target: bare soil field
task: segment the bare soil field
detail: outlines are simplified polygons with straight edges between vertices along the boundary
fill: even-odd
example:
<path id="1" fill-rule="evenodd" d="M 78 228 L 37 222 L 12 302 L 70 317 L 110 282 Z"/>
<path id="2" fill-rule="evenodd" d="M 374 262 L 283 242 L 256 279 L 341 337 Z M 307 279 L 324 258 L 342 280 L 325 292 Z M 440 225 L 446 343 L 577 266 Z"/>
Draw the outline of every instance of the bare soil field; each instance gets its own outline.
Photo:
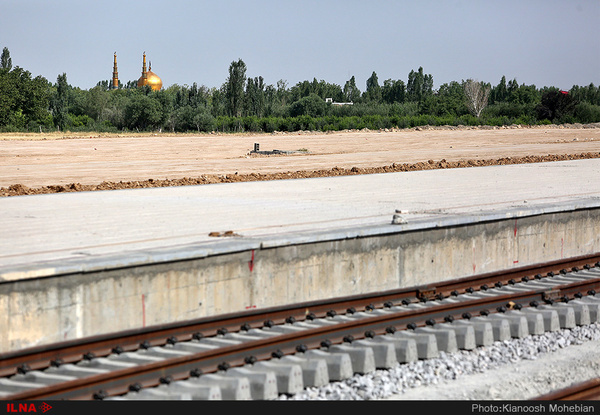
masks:
<path id="1" fill-rule="evenodd" d="M 541 162 L 600 157 L 600 123 L 584 125 L 481 127 L 421 127 L 400 130 L 278 133 L 266 134 L 99 134 L 92 135 L 60 133 L 0 134 L 0 196 L 149 187 L 191 185 L 214 183 L 317 177 L 522 163 Z M 259 153 L 254 152 L 255 144 L 259 145 Z"/>

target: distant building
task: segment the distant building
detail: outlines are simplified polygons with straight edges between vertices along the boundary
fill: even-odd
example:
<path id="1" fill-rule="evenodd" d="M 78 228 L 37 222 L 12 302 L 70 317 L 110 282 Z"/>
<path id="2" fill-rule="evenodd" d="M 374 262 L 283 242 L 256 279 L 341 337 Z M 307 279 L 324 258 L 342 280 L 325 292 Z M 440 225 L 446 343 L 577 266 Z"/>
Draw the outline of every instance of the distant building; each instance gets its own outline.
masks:
<path id="1" fill-rule="evenodd" d="M 162 89 L 162 81 L 160 77 L 151 71 L 151 62 L 147 71 L 146 69 L 146 55 L 144 51 L 143 58 L 142 75 L 139 79 L 137 83 L 138 87 L 149 85 L 154 91 Z"/>
<path id="2" fill-rule="evenodd" d="M 143 57 L 142 74 L 137 83 L 137 87 L 148 85 L 155 91 L 162 89 L 162 81 L 160 77 L 151 71 L 151 62 L 147 70 L 146 67 L 146 55 L 144 51 Z M 111 89 L 117 89 L 119 83 L 118 79 L 117 60 L 117 55 L 115 51 L 114 56 L 114 63 L 112 81 Z"/>
<path id="3" fill-rule="evenodd" d="M 345 103 L 338 102 L 334 102 L 332 98 L 327 98 L 325 99 L 326 103 L 331 103 L 333 105 L 353 105 L 353 102 L 343 102 Z"/>

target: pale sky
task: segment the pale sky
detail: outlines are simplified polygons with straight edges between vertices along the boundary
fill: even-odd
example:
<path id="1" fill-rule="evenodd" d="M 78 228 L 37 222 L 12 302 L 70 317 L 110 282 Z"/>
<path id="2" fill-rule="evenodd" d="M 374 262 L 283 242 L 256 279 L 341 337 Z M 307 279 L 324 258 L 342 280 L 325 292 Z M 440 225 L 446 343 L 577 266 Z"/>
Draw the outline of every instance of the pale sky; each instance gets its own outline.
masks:
<path id="1" fill-rule="evenodd" d="M 70 85 L 86 89 L 112 77 L 113 53 L 117 51 L 119 78 L 124 84 L 141 76 L 142 56 L 145 51 L 155 73 L 163 79 L 163 86 L 196 84 L 219 88 L 226 80 L 230 63 L 241 59 L 247 64 L 247 77 L 262 76 L 268 85 L 284 79 L 290 86 L 314 78 L 342 86 L 354 75 L 360 91 L 365 91 L 367 78 L 375 71 L 381 84 L 387 79 L 407 81 L 408 73 L 421 67 L 433 77 L 435 89 L 444 83 L 471 78 L 497 85 L 503 75 L 522 84 L 570 89 L 574 85 L 600 85 L 600 0 L 414 0 L 410 1 L 302 0 L 217 0 L 126 1 L 70 0 L 0 0 L 0 48 L 9 47 L 13 64 L 55 82 L 58 75 L 64 72 Z"/>

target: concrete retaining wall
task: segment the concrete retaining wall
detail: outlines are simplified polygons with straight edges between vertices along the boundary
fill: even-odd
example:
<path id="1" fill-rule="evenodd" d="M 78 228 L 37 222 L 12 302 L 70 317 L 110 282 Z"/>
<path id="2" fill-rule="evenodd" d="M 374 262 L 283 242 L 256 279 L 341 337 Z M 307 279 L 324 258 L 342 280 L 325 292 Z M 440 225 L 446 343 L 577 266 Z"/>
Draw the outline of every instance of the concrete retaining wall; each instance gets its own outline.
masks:
<path id="1" fill-rule="evenodd" d="M 130 265 L 120 263 L 111 268 L 108 264 L 84 272 L 60 273 L 43 276 L 34 272 L 27 278 L 14 278 L 0 284 L 0 309 L 7 311 L 0 316 L 1 334 L 0 353 L 48 343 L 151 325 L 264 307 L 413 286 L 563 258 L 600 252 L 600 207 L 564 207 L 538 211 L 503 212 L 499 214 L 424 220 L 378 228 L 347 230 L 337 235 L 317 235 L 251 243 L 230 252 L 178 259 L 164 254 L 164 262 Z"/>

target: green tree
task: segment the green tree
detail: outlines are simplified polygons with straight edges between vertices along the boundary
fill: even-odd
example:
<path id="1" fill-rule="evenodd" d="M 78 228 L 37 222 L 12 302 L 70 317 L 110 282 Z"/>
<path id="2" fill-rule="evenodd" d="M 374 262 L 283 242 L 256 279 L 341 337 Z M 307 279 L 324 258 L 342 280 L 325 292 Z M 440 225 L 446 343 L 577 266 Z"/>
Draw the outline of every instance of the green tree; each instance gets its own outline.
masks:
<path id="1" fill-rule="evenodd" d="M 426 99 L 425 102 L 431 104 L 433 101 L 433 105 L 427 109 L 422 105 L 422 112 L 439 116 L 461 116 L 469 113 L 465 106 L 465 97 L 463 85 L 455 80 L 451 82 L 442 84 L 438 89 L 437 94 Z"/>
<path id="2" fill-rule="evenodd" d="M 215 120 L 208 110 L 199 108 L 193 118 L 193 122 L 196 127 L 198 132 L 210 132 L 214 130 L 215 126 Z"/>
<path id="3" fill-rule="evenodd" d="M 508 82 L 506 90 L 507 97 L 505 98 L 510 102 L 514 102 L 518 100 L 517 95 L 517 91 L 519 87 L 519 85 L 516 79 L 513 79 Z"/>
<path id="4" fill-rule="evenodd" d="M 395 80 L 389 79 L 384 81 L 381 93 L 383 102 L 390 103 L 404 103 L 406 96 L 406 87 L 404 82 L 400 80 Z"/>
<path id="5" fill-rule="evenodd" d="M 375 71 L 374 71 L 371 76 L 367 79 L 366 84 L 366 90 L 364 94 L 363 93 L 363 98 L 367 101 L 378 103 L 382 102 L 381 101 L 382 95 L 381 88 L 379 84 L 377 75 Z"/>
<path id="6" fill-rule="evenodd" d="M 517 104 L 527 104 L 536 105 L 541 100 L 541 95 L 537 88 L 533 85 L 527 85 L 523 84 L 512 88 L 509 98 L 509 102 Z"/>
<path id="7" fill-rule="evenodd" d="M 575 99 L 579 102 L 585 102 L 596 105 L 600 105 L 600 86 L 596 87 L 592 82 L 587 86 L 580 86 L 574 85 L 569 92 L 572 96 Z"/>
<path id="8" fill-rule="evenodd" d="M 503 102 L 507 100 L 508 96 L 508 91 L 506 81 L 506 77 L 503 75 L 498 85 L 491 90 L 490 95 L 490 102 L 492 103 L 499 102 Z"/>
<path id="9" fill-rule="evenodd" d="M 541 103 L 536 107 L 537 117 L 541 120 L 546 119 L 553 122 L 568 117 L 573 116 L 576 106 L 576 102 L 568 92 L 552 89 L 544 93 L 541 98 Z"/>
<path id="10" fill-rule="evenodd" d="M 263 117 L 265 113 L 265 86 L 263 78 L 261 76 L 253 78 L 248 78 L 245 95 L 245 111 L 247 115 L 259 117 Z"/>
<path id="11" fill-rule="evenodd" d="M 227 115 L 226 87 L 224 83 L 220 88 L 212 88 L 210 96 L 211 96 L 210 103 L 211 113 L 215 118 Z"/>
<path id="12" fill-rule="evenodd" d="M 5 71 L 10 71 L 12 68 L 12 58 L 11 60 L 9 49 L 6 47 L 4 47 L 0 58 L 0 69 L 7 70 Z"/>
<path id="13" fill-rule="evenodd" d="M 236 62 L 231 62 L 229 69 L 229 76 L 225 85 L 226 109 L 229 116 L 239 117 L 242 115 L 244 100 L 244 88 L 246 80 L 246 65 L 241 58 Z"/>
<path id="14" fill-rule="evenodd" d="M 67 76 L 65 72 L 57 77 L 56 92 L 52 104 L 52 109 L 55 126 L 60 130 L 66 130 L 69 125 L 69 119 L 68 114 L 70 86 L 67 81 Z"/>
<path id="15" fill-rule="evenodd" d="M 133 89 L 137 88 L 137 84 L 138 80 L 134 80 L 136 79 L 128 81 L 127 82 L 125 85 L 125 89 Z"/>
<path id="16" fill-rule="evenodd" d="M 25 98 L 22 102 L 22 110 L 27 120 L 28 124 L 38 124 L 50 127 L 53 125 L 48 125 L 48 118 L 50 115 L 49 109 L 50 97 L 50 84 L 43 76 L 38 76 L 32 79 L 29 76 L 29 72 L 27 72 L 27 77 L 24 83 L 21 87 L 21 95 Z"/>
<path id="17" fill-rule="evenodd" d="M 145 130 L 151 128 L 156 128 L 160 126 L 163 115 L 162 112 L 162 106 L 158 100 L 142 93 L 138 93 L 133 95 L 126 108 L 125 109 L 125 118 L 127 121 L 127 126 L 132 129 Z"/>
<path id="18" fill-rule="evenodd" d="M 199 86 L 195 81 L 189 89 L 189 104 L 194 107 L 197 108 L 201 106 L 205 107 L 208 105 L 210 92 L 208 88 L 203 85 Z"/>
<path id="19" fill-rule="evenodd" d="M 434 84 L 433 77 L 431 74 L 425 74 L 424 78 L 423 91 L 423 95 L 424 97 L 428 97 L 432 95 L 433 93 L 433 88 Z"/>
<path id="20" fill-rule="evenodd" d="M 312 82 L 307 80 L 298 83 L 290 89 L 289 96 L 290 103 L 296 102 L 300 99 L 308 96 L 314 93 L 324 100 L 330 98 L 335 101 L 340 101 L 344 99 L 342 88 L 338 85 L 329 83 L 323 80 L 318 81 L 315 77 Z"/>
<path id="21" fill-rule="evenodd" d="M 3 70 L 0 73 L 0 126 L 7 126 L 12 124 L 12 119 L 14 112 L 18 110 L 19 105 L 17 85 L 10 72 Z"/>
<path id="22" fill-rule="evenodd" d="M 355 76 L 352 76 L 345 84 L 343 89 L 343 93 L 345 102 L 349 102 L 356 103 L 360 101 L 361 93 L 356 84 Z"/>
<path id="23" fill-rule="evenodd" d="M 325 115 L 327 109 L 327 105 L 324 100 L 318 95 L 314 93 L 309 94 L 311 95 L 306 96 L 295 102 L 290 106 L 290 115 L 293 117 L 303 116 L 316 117 L 320 117 Z"/>
<path id="24" fill-rule="evenodd" d="M 160 116 L 158 121 L 150 123 L 147 127 L 144 128 L 150 127 L 154 129 L 159 129 L 163 126 L 168 126 L 173 132 L 176 124 L 176 111 L 177 109 L 187 105 L 187 99 L 182 100 L 182 105 L 178 105 L 177 100 L 177 93 L 183 89 L 180 86 L 176 85 L 171 86 L 171 87 L 157 91 L 151 91 L 147 96 L 159 104 L 159 108 Z M 187 93 L 183 94 L 187 97 Z"/>
<path id="25" fill-rule="evenodd" d="M 101 88 L 102 90 L 107 91 L 111 89 L 112 81 L 106 80 L 101 80 L 103 81 L 98 81 L 95 87 Z M 119 85 L 121 85 L 121 83 L 119 80 Z"/>
<path id="26" fill-rule="evenodd" d="M 104 110 L 105 119 L 113 126 L 119 129 L 127 128 L 127 124 L 125 118 L 125 110 L 130 101 L 131 89 L 125 89 L 110 90 L 109 101 L 106 108 Z"/>
<path id="27" fill-rule="evenodd" d="M 344 98 L 342 89 L 340 85 L 329 83 L 321 79 L 318 83 L 315 78 L 312 85 L 313 92 L 320 96 L 322 99 L 331 98 L 333 101 L 338 102 L 342 101 Z"/>
<path id="28" fill-rule="evenodd" d="M 574 114 L 579 123 L 593 123 L 600 122 L 600 106 L 592 104 L 586 101 L 582 102 L 578 102 L 575 108 Z"/>
<path id="29" fill-rule="evenodd" d="M 288 86 L 287 81 L 286 81 L 282 79 L 277 82 L 276 89 L 276 98 L 279 104 L 283 107 L 287 106 L 288 104 L 290 92 L 288 88 Z"/>
<path id="30" fill-rule="evenodd" d="M 9 71 L 5 69 L 0 70 L 0 125 L 11 126 L 21 129 L 27 128 L 36 124 L 46 124 L 49 113 L 48 112 L 49 96 L 50 86 L 46 79 L 40 76 L 32 79 L 31 73 L 18 66 Z"/>
<path id="31" fill-rule="evenodd" d="M 85 96 L 84 109 L 86 114 L 98 122 L 104 121 L 106 116 L 105 112 L 108 106 L 109 102 L 110 96 L 108 88 L 105 89 L 102 85 L 97 85 L 89 90 Z"/>
<path id="32" fill-rule="evenodd" d="M 183 132 L 195 129 L 195 122 L 194 118 L 197 112 L 197 110 L 190 105 L 185 105 L 187 106 L 180 107 L 175 110 L 173 116 L 174 122 L 170 129 L 173 131 L 175 130 Z"/>
<path id="33" fill-rule="evenodd" d="M 433 76 L 430 74 L 424 74 L 423 68 L 419 67 L 418 71 L 411 70 L 408 77 L 407 88 L 407 97 L 409 101 L 419 102 L 425 98 L 433 94 Z"/>

